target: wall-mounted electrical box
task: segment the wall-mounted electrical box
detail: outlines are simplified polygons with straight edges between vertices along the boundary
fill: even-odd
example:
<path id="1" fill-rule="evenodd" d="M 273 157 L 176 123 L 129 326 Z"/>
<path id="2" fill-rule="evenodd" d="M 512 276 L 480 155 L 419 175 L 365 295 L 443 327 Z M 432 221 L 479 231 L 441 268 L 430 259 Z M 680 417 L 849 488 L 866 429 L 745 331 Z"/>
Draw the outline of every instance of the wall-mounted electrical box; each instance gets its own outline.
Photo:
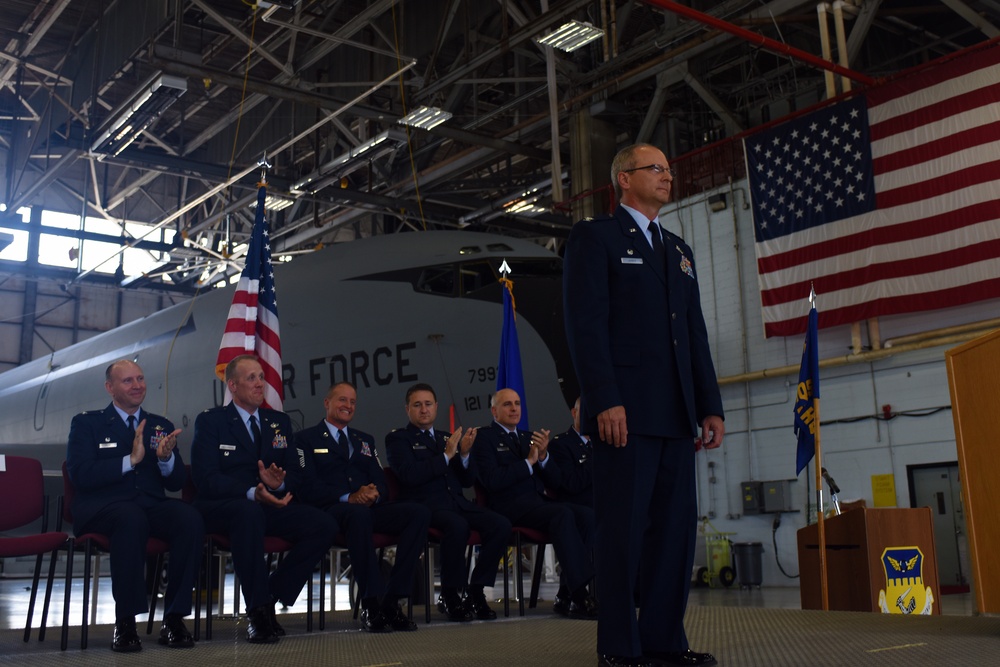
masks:
<path id="1" fill-rule="evenodd" d="M 763 512 L 767 513 L 784 512 L 792 511 L 790 482 L 791 480 L 763 481 L 762 499 L 763 501 Z"/>
<path id="2" fill-rule="evenodd" d="M 763 483 L 759 481 L 743 481 L 741 486 L 743 501 L 743 515 L 758 514 L 764 511 L 763 506 L 762 492 Z"/>

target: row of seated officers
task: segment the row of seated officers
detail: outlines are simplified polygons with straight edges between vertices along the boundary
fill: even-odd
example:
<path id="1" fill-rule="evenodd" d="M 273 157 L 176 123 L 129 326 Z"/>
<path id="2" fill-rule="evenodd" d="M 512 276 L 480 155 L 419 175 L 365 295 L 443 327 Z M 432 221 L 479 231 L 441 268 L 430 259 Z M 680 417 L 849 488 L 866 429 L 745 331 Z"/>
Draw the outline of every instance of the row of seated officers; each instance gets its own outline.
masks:
<path id="1" fill-rule="evenodd" d="M 430 526 L 440 533 L 441 591 L 437 607 L 451 621 L 491 620 L 497 617 L 484 596 L 484 587 L 492 587 L 514 524 L 544 531 L 553 544 L 562 569 L 554 612 L 578 618 L 596 619 L 597 607 L 588 587 L 595 575 L 591 556 L 595 531 L 592 501 L 590 444 L 579 433 L 579 400 L 572 410 L 575 426 L 549 443 L 549 431 L 519 432 L 520 398 L 514 390 L 502 389 L 493 396 L 491 425 L 448 433 L 434 429 L 438 403 L 432 386 L 418 383 L 406 391 L 405 408 L 409 423 L 385 436 L 386 460 L 399 481 L 400 497 L 391 501 L 374 437 L 351 427 L 358 395 L 351 383 L 334 384 L 324 399 L 326 419 L 295 434 L 287 414 L 264 407 L 264 372 L 255 357 L 243 354 L 226 365 L 225 380 L 233 401 L 197 416 L 191 452 L 191 472 L 197 493 L 192 505 L 166 495 L 183 488 L 187 470 L 176 447 L 179 431 L 165 418 L 141 409 L 147 389 L 142 369 L 133 361 L 119 360 L 107 367 L 105 387 L 113 400 L 106 409 L 81 413 L 71 421 L 66 466 L 77 493 L 72 508 L 75 532 L 108 534 L 116 618 L 111 649 L 125 652 L 142 650 L 134 616 L 148 611 L 145 582 L 145 545 L 150 536 L 170 544 L 160 644 L 176 649 L 194 646 L 183 620 L 190 612 L 206 532 L 228 536 L 247 611 L 246 639 L 252 643 L 274 643 L 285 633 L 274 612 L 277 604 L 291 606 L 339 535 L 346 544 L 362 600 L 361 625 L 369 632 L 417 630 L 399 604 L 409 594 Z M 395 563 L 384 581 L 372 539 L 374 532 L 393 534 L 398 540 Z M 293 545 L 271 572 L 264 556 L 264 535 L 282 537 Z M 472 530 L 481 536 L 479 559 L 469 576 L 464 553 Z M 464 492 L 476 482 L 486 491 L 487 507 L 471 501 Z"/>

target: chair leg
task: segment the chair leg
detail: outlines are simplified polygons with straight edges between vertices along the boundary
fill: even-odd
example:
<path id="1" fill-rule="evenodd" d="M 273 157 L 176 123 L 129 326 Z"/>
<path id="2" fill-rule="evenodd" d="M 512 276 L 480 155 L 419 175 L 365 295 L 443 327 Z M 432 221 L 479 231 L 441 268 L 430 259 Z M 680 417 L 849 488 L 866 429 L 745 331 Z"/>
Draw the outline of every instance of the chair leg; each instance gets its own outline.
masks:
<path id="1" fill-rule="evenodd" d="M 531 591 L 529 601 L 529 608 L 533 609 L 537 607 L 538 595 L 541 577 L 544 567 L 544 559 L 546 546 L 543 542 L 542 544 L 537 545 L 533 570 Z"/>
<path id="2" fill-rule="evenodd" d="M 206 575 L 209 579 L 207 593 L 205 620 L 206 631 L 205 635 L 206 641 L 212 640 L 212 620 L 213 614 L 212 603 L 212 599 L 214 595 L 214 587 L 212 586 L 211 577 L 213 562 L 213 556 L 214 546 L 211 540 L 208 541 L 206 556 Z M 219 602 L 221 610 L 222 598 L 222 591 L 224 588 L 224 579 L 220 579 L 217 583 L 219 591 Z"/>
<path id="3" fill-rule="evenodd" d="M 429 543 L 425 544 L 424 557 L 425 609 L 425 623 L 430 625 L 431 619 L 431 608 L 434 598 L 434 592 L 433 573 L 431 569 L 430 551 L 431 547 Z"/>
<path id="4" fill-rule="evenodd" d="M 158 594 L 162 578 L 162 573 L 164 558 L 164 554 L 159 554 L 155 557 L 154 572 L 150 589 L 150 606 L 147 624 L 147 635 L 152 634 L 156 610 L 158 603 Z"/>
<path id="5" fill-rule="evenodd" d="M 509 617 L 510 610 L 509 609 L 509 575 L 508 571 L 510 558 L 509 549 L 504 549 L 503 566 L 503 570 L 504 574 L 503 578 L 504 582 L 504 616 Z"/>
<path id="6" fill-rule="evenodd" d="M 200 641 L 201 602 L 202 590 L 211 590 L 210 587 L 203 589 L 202 586 L 203 577 L 208 575 L 209 570 L 204 570 L 204 561 L 202 561 L 202 566 L 198 569 L 200 570 L 196 577 L 194 604 L 194 628 L 193 637 L 195 641 Z"/>
<path id="7" fill-rule="evenodd" d="M 37 554 L 31 590 L 29 600 L 24 636 L 24 643 L 30 640 L 31 627 L 33 614 L 41 571 L 43 554 Z M 44 616 L 42 620 L 42 625 L 44 625 Z"/>
<path id="8" fill-rule="evenodd" d="M 90 607 L 90 625 L 96 625 L 96 620 L 98 605 L 98 599 L 100 580 L 101 554 L 99 551 L 94 554 L 94 568 L 92 573 L 93 577 L 92 582 L 92 593 Z"/>
<path id="9" fill-rule="evenodd" d="M 60 648 L 63 652 L 67 649 L 68 643 L 69 614 L 70 604 L 70 593 L 72 577 L 74 550 L 74 544 L 70 539 L 67 550 L 68 551 L 66 569 L 64 590 L 63 617 Z"/>
<path id="10" fill-rule="evenodd" d="M 51 556 L 45 596 L 43 604 L 42 617 L 39 629 L 38 640 L 43 642 L 46 632 L 47 622 L 47 618 L 50 606 L 52 586 L 53 587 L 58 551 L 58 549 L 52 552 Z M 27 634 L 25 639 L 27 642 Z"/>
<path id="11" fill-rule="evenodd" d="M 518 599 L 519 607 L 519 616 L 523 617 L 525 615 L 523 589 L 523 570 L 521 554 L 522 546 L 521 536 L 519 532 L 516 537 L 515 569 L 516 583 L 515 588 Z"/>
<path id="12" fill-rule="evenodd" d="M 307 583 L 307 604 L 306 627 L 306 632 L 312 632 L 313 628 L 313 576 L 311 573 Z"/>
<path id="13" fill-rule="evenodd" d="M 320 559 L 319 588 L 319 619 L 318 623 L 320 632 L 325 629 L 325 597 L 327 560 L 329 557 L 329 552 Z"/>
<path id="14" fill-rule="evenodd" d="M 82 612 L 81 635 L 81 649 L 84 650 L 87 648 L 89 636 L 88 610 L 90 598 L 91 559 L 92 555 L 92 546 L 90 541 L 88 540 L 85 547 L 85 560 L 83 597 Z"/>

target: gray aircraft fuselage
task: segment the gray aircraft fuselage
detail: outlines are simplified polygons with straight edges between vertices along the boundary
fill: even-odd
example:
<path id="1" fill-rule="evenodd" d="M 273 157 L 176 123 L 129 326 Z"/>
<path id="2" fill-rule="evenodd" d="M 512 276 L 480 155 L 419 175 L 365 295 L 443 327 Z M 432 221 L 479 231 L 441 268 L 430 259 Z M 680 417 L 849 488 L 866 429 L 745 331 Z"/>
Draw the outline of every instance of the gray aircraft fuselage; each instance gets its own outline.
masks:
<path id="1" fill-rule="evenodd" d="M 527 241 L 479 233 L 441 231 L 380 236 L 332 246 L 275 266 L 285 391 L 284 407 L 298 428 L 316 423 L 324 417 L 323 398 L 331 383 L 348 379 L 358 387 L 358 407 L 352 425 L 375 436 L 379 444 L 388 431 L 406 424 L 404 393 L 416 381 L 433 385 L 439 400 L 437 428 L 449 429 L 452 413 L 456 426 L 478 426 L 490 423 L 489 397 L 495 390 L 502 315 L 498 270 L 504 259 L 512 267 L 519 339 L 531 428 L 563 429 L 569 421 L 566 398 L 576 390 L 565 352 L 561 310 L 561 260 L 543 247 Z M 234 288 L 217 289 L 0 374 L 0 452 L 38 457 L 48 472 L 60 469 L 71 418 L 80 411 L 104 409 L 111 401 L 104 388 L 105 367 L 119 358 L 133 359 L 142 366 L 148 387 L 143 409 L 166 416 L 181 429 L 181 453 L 188 455 L 196 414 L 223 402 L 224 387 L 213 371 Z"/>

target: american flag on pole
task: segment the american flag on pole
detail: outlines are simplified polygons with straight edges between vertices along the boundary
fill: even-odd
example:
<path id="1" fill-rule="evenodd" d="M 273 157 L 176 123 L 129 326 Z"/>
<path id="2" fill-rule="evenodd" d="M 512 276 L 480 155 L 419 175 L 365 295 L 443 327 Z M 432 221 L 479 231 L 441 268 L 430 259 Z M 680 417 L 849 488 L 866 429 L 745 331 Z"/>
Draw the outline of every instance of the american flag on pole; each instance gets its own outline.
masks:
<path id="1" fill-rule="evenodd" d="M 785 336 L 804 333 L 807 322 L 799 307 L 813 285 L 824 297 L 824 309 L 819 318 L 820 329 L 878 316 L 937 309 L 1000 297 L 1000 46 L 992 45 L 904 74 L 843 102 L 835 103 L 744 139 L 753 212 L 765 336 Z"/>
<path id="2" fill-rule="evenodd" d="M 281 411 L 283 396 L 281 350 L 275 287 L 269 240 L 269 231 L 265 213 L 266 183 L 259 183 L 255 219 L 246 257 L 246 262 L 233 298 L 217 358 L 216 373 L 222 380 L 226 364 L 240 354 L 254 354 L 258 357 L 265 375 L 264 405 Z"/>

